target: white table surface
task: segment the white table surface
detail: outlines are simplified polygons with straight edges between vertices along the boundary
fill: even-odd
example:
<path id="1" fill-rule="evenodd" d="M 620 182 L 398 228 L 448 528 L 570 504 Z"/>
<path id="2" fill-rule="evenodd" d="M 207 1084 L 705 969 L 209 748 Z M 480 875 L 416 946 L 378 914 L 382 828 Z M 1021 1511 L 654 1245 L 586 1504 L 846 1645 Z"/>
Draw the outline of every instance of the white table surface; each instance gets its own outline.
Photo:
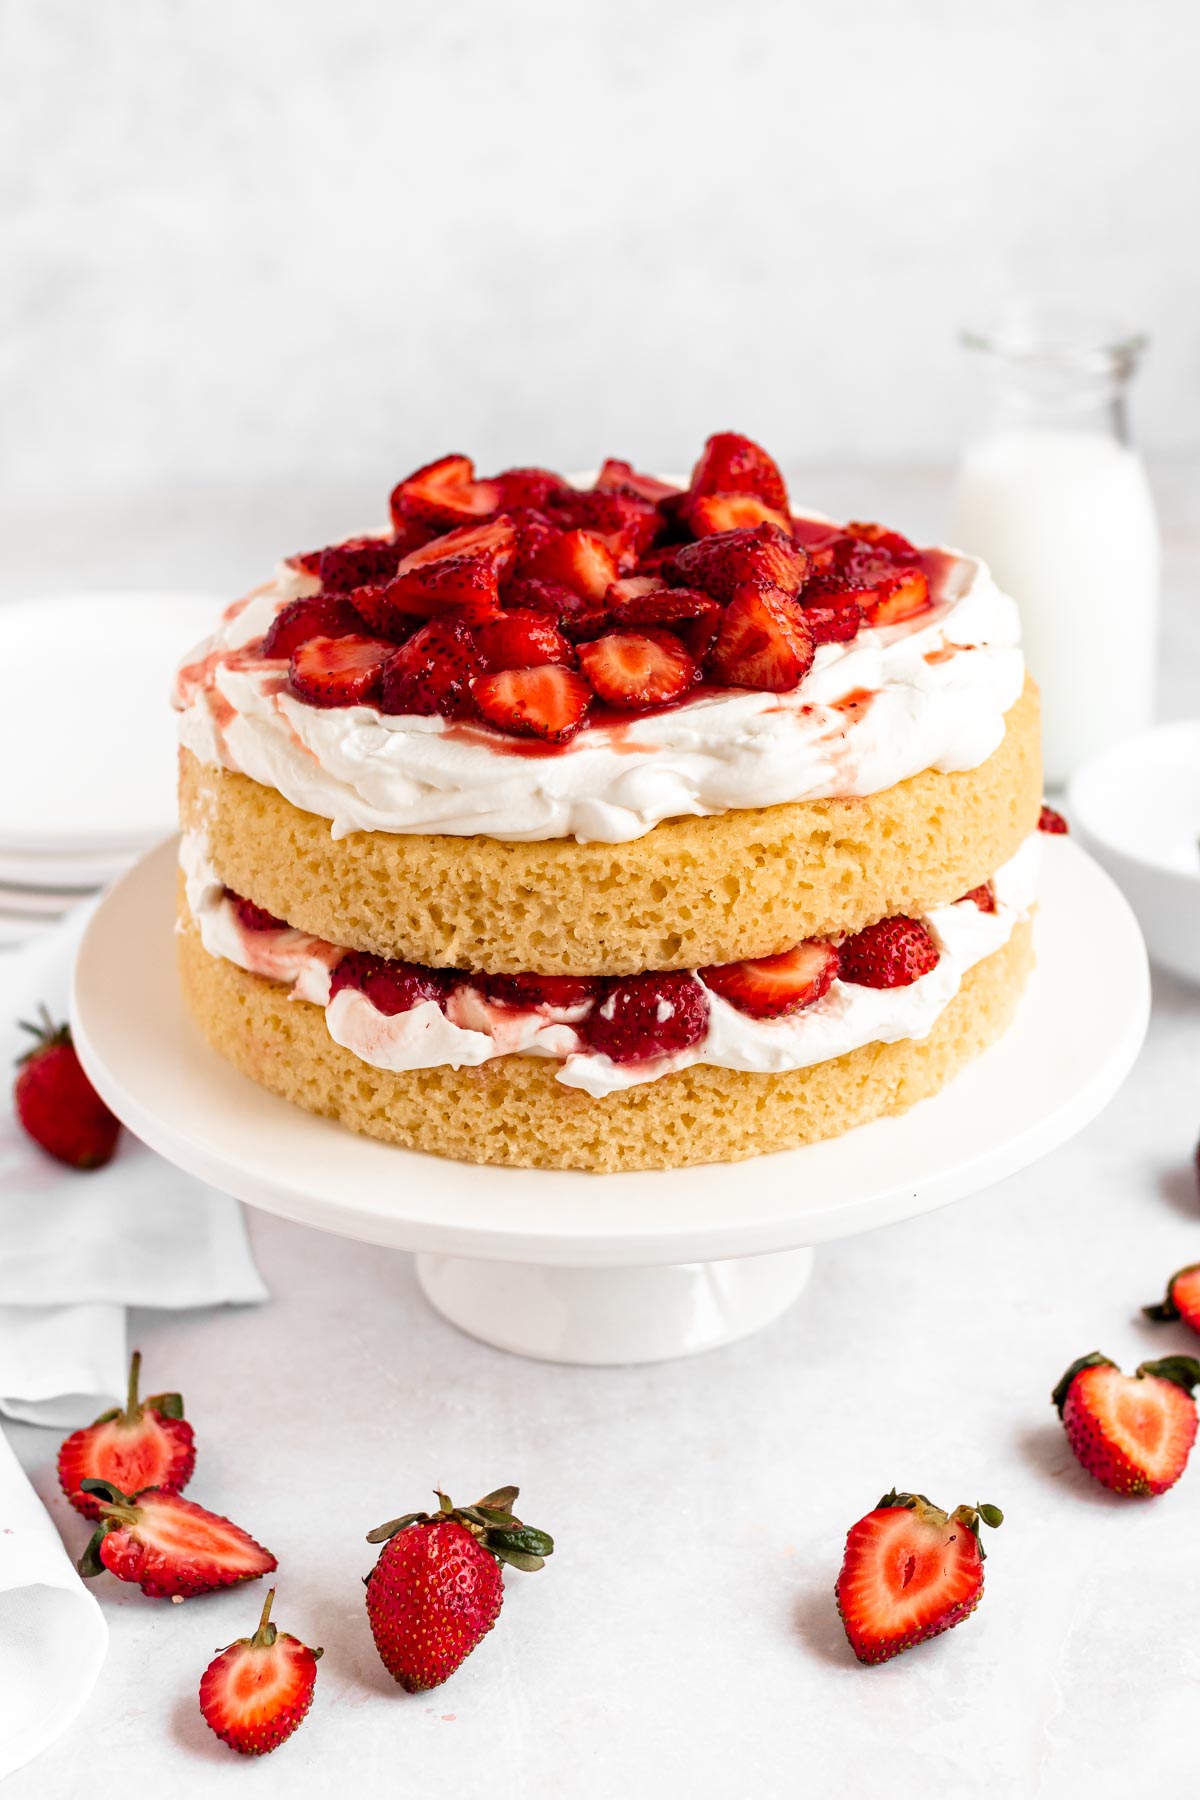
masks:
<path id="1" fill-rule="evenodd" d="M 1106 1113 L 1074 1143 L 995 1189 L 948 1210 L 820 1251 L 812 1287 L 790 1314 L 761 1336 L 690 1362 L 593 1371 L 521 1362 L 462 1338 L 422 1304 L 409 1259 L 256 1216 L 251 1229 L 273 1302 L 263 1309 L 135 1321 L 153 1385 L 181 1387 L 200 1442 L 192 1496 L 237 1518 L 280 1555 L 279 1623 L 325 1648 L 312 1715 L 261 1775 L 210 1737 L 194 1704 L 197 1679 L 216 1647 L 252 1628 L 260 1595 L 248 1589 L 172 1607 L 101 1578 L 113 1649 L 94 1699 L 75 1729 L 4 1787 L 13 1800 L 68 1800 L 86 1789 L 204 1797 L 275 1779 L 301 1800 L 330 1790 L 592 1800 L 617 1794 L 947 1796 L 1118 1795 L 1195 1777 L 1193 1717 L 1200 1669 L 1200 1459 L 1169 1496 L 1141 1505 L 1109 1496 L 1076 1468 L 1049 1402 L 1050 1388 L 1072 1358 L 1097 1346 L 1123 1363 L 1200 1346 L 1182 1327 L 1152 1328 L 1137 1316 L 1178 1264 L 1200 1259 L 1200 1201 L 1190 1160 L 1200 1122 L 1200 993 L 1156 976 L 1154 1020 L 1141 1062 Z M 442 1691 L 405 1697 L 377 1663 L 361 1597 L 369 1527 L 421 1503 L 435 1480 L 464 1500 L 504 1481 L 520 1482 L 524 1516 L 556 1533 L 560 1549 L 541 1575 L 513 1575 L 498 1629 Z M 990 1499 L 1008 1514 L 988 1543 L 988 1586 L 978 1615 L 954 1632 L 875 1671 L 859 1668 L 847 1649 L 831 1598 L 846 1528 L 891 1485 L 923 1489 L 944 1505 Z M 13 540 L 3 592 L 147 581 L 244 586 L 296 502 L 227 522 L 214 501 L 82 527 L 51 567 L 33 521 Z M 1195 469 L 1159 472 L 1170 550 L 1162 716 L 1195 710 L 1200 673 Z M 937 527 L 937 481 L 878 472 L 868 484 L 873 507 L 915 530 Z M 87 1529 L 55 1493 L 55 1435 L 15 1426 L 10 1437 L 74 1549 Z M 847 505 L 854 485 L 843 473 L 807 485 L 815 500 Z M 348 531 L 357 515 L 330 501 L 323 523 Z"/>

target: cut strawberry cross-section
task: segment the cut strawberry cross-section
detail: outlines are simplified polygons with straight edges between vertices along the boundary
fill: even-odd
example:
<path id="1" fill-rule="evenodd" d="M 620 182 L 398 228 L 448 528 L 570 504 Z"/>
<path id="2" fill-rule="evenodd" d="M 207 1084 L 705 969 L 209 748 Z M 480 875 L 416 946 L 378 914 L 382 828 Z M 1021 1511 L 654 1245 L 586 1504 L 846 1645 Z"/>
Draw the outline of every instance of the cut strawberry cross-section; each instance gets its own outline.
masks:
<path id="1" fill-rule="evenodd" d="M 508 733 L 539 738 L 553 744 L 565 744 L 578 733 L 591 702 L 591 689 L 581 676 L 566 667 L 545 665 L 534 668 L 507 670 L 479 678 L 472 694 L 479 713 L 487 722 Z"/>
<path id="2" fill-rule="evenodd" d="M 948 1515 L 922 1495 L 891 1492 L 850 1529 L 834 1594 L 850 1645 L 860 1662 L 876 1665 L 963 1622 L 977 1607 L 984 1588 L 984 1552 L 978 1536 L 981 1522 L 995 1529 L 1004 1515 L 995 1506 L 959 1507 Z"/>
<path id="3" fill-rule="evenodd" d="M 386 959 L 364 952 L 352 951 L 343 956 L 333 971 L 330 983 L 330 998 L 345 988 L 361 991 L 377 1011 L 387 1016 L 395 1016 L 427 1002 L 443 1006 L 451 984 L 443 972 L 400 960 Z"/>
<path id="4" fill-rule="evenodd" d="M 359 609 L 370 617 L 372 603 L 393 609 L 394 614 L 425 618 L 481 600 L 489 611 L 499 610 L 499 585 L 516 558 L 517 533 L 509 517 L 503 515 L 480 526 L 464 527 L 439 537 L 402 559 L 393 577 L 372 601 L 364 599 Z"/>
<path id="5" fill-rule="evenodd" d="M 655 503 L 680 494 L 681 490 L 674 485 L 634 470 L 628 462 L 609 458 L 603 463 L 595 484 L 597 490 L 603 492 L 627 492 L 637 497 L 649 500 Z"/>
<path id="6" fill-rule="evenodd" d="M 137 1492 L 150 1487 L 177 1493 L 187 1486 L 195 1467 L 194 1431 L 183 1415 L 183 1401 L 178 1393 L 162 1393 L 139 1400 L 140 1351 L 134 1351 L 131 1361 L 126 1406 L 103 1413 L 89 1426 L 71 1433 L 60 1447 L 57 1466 L 60 1485 L 71 1505 L 84 1516 L 95 1521 L 101 1516 L 96 1496 L 83 1490 L 82 1483 L 88 1479 L 109 1483 L 122 1492 Z"/>
<path id="7" fill-rule="evenodd" d="M 384 666 L 393 652 L 393 645 L 381 640 L 357 634 L 334 637 L 316 637 L 303 642 L 293 654 L 289 666 L 289 686 L 296 696 L 311 705 L 321 707 L 342 707 L 369 703 L 377 696 Z"/>
<path id="8" fill-rule="evenodd" d="M 673 574 L 682 584 L 699 589 L 724 602 L 731 601 L 739 589 L 751 585 L 773 588 L 791 596 L 797 593 L 805 581 L 808 565 L 807 553 L 776 526 L 768 523 L 754 528 L 724 531 L 675 549 L 670 560 Z"/>
<path id="9" fill-rule="evenodd" d="M 786 515 L 789 505 L 786 485 L 778 466 L 764 450 L 747 437 L 734 432 L 722 432 L 709 437 L 701 456 L 692 473 L 689 492 L 694 496 L 743 494 L 756 496 L 769 507 Z"/>
<path id="10" fill-rule="evenodd" d="M 542 611 L 512 608 L 475 628 L 475 639 L 483 670 L 490 673 L 513 668 L 527 668 L 549 663 L 569 664 L 572 660 L 571 648 L 551 617 Z"/>
<path id="11" fill-rule="evenodd" d="M 749 586 L 739 589 L 724 613 L 708 665 L 713 677 L 724 684 L 784 693 L 796 687 L 812 665 L 815 647 L 811 633 L 800 608 L 780 591 Z"/>
<path id="12" fill-rule="evenodd" d="M 527 572 L 542 579 L 560 583 L 585 598 L 602 600 L 609 586 L 618 578 L 618 568 L 612 552 L 599 536 L 585 529 L 571 529 L 544 540 L 529 559 Z"/>
<path id="13" fill-rule="evenodd" d="M 409 714 L 463 718 L 471 716 L 471 686 L 481 667 L 471 628 L 459 617 L 446 617 L 423 626 L 393 653 L 383 669 L 380 708 L 385 714 Z"/>
<path id="14" fill-rule="evenodd" d="M 845 642 L 853 640 L 865 622 L 859 592 L 851 590 L 825 592 L 806 588 L 802 596 L 804 615 L 816 645 L 829 642 Z"/>
<path id="15" fill-rule="evenodd" d="M 721 609 L 716 601 L 694 589 L 665 587 L 657 578 L 636 577 L 616 584 L 609 591 L 609 604 L 616 602 L 612 617 L 616 628 L 652 626 L 666 626 L 680 638 L 697 664 L 701 664 L 713 645 L 721 619 Z M 636 588 L 640 583 L 648 590 L 624 596 L 621 591 Z"/>
<path id="16" fill-rule="evenodd" d="M 95 1498 L 101 1523 L 77 1565 L 85 1579 L 107 1570 L 119 1579 L 139 1585 L 143 1593 L 153 1597 L 186 1598 L 261 1576 L 277 1567 L 276 1557 L 234 1523 L 176 1494 L 151 1489 L 130 1498 L 106 1482 L 88 1479 L 82 1483 L 83 1491 Z"/>
<path id="17" fill-rule="evenodd" d="M 1145 1306 L 1143 1310 L 1146 1317 L 1157 1322 L 1181 1320 L 1195 1331 L 1200 1332 L 1200 1263 L 1184 1266 L 1170 1278 L 1164 1299 L 1160 1302 Z"/>
<path id="18" fill-rule="evenodd" d="M 684 515 L 695 537 L 700 540 L 709 535 L 768 524 L 787 533 L 790 523 L 787 513 L 771 507 L 755 496 L 746 494 L 711 494 L 692 499 L 687 503 Z"/>
<path id="19" fill-rule="evenodd" d="M 450 455 L 424 466 L 397 484 L 390 497 L 391 512 L 397 527 L 411 518 L 437 525 L 453 526 L 485 518 L 499 510 L 502 503 L 502 489 L 497 481 L 477 481 L 472 460 L 462 455 Z"/>
<path id="20" fill-rule="evenodd" d="M 924 570 L 918 567 L 911 567 L 877 580 L 872 593 L 858 595 L 867 624 L 877 627 L 898 623 L 926 609 L 930 603 L 929 583 Z"/>
<path id="21" fill-rule="evenodd" d="M 269 1753 L 291 1736 L 305 1718 L 313 1698 L 320 1648 L 312 1649 L 293 1636 L 279 1632 L 270 1617 L 275 1588 L 267 1593 L 257 1632 L 251 1637 L 238 1640 L 220 1652 L 204 1671 L 199 1690 L 200 1710 L 211 1731 L 240 1754 L 257 1755 Z"/>
<path id="22" fill-rule="evenodd" d="M 312 637 L 320 636 L 331 638 L 363 632 L 363 616 L 346 600 L 320 595 L 295 600 L 286 605 L 277 613 L 263 639 L 262 654 L 265 659 L 289 660 L 297 648 Z"/>
<path id="23" fill-rule="evenodd" d="M 1184 1470 L 1197 1434 L 1197 1410 L 1192 1394 L 1200 1379 L 1200 1360 L 1180 1354 L 1140 1365 L 1134 1376 L 1127 1376 L 1109 1359 L 1096 1351 L 1075 1361 L 1065 1372 L 1052 1395 L 1074 1454 L 1088 1473 L 1116 1493 L 1143 1497 L 1160 1495 L 1175 1484 Z"/>
<path id="24" fill-rule="evenodd" d="M 663 630 L 649 628 L 639 632 L 616 630 L 578 647 L 581 669 L 597 696 L 613 707 L 637 710 L 669 703 L 688 691 L 697 678 L 696 664 L 677 636 Z"/>
<path id="25" fill-rule="evenodd" d="M 575 1008 L 593 1000 L 600 986 L 596 980 L 582 977 L 543 975 L 532 973 L 492 974 L 472 978 L 481 987 L 488 999 L 510 1007 L 533 1008 L 544 1006 L 565 1009 Z"/>
<path id="26" fill-rule="evenodd" d="M 791 1014 L 815 1003 L 827 992 L 838 972 L 838 953 L 834 946 L 822 940 L 809 940 L 775 956 L 703 968 L 699 973 L 706 986 L 735 1008 L 757 1018 L 774 1018 Z"/>

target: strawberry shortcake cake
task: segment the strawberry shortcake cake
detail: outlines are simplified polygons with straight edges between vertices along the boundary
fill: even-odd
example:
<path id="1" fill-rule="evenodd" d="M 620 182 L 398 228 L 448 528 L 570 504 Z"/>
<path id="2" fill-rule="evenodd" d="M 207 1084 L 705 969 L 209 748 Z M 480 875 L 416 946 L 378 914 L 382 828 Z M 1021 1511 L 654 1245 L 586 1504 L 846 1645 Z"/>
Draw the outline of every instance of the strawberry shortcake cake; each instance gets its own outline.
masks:
<path id="1" fill-rule="evenodd" d="M 479 478 L 466 456 L 445 456 L 394 488 L 388 528 L 282 561 L 272 580 L 232 606 L 178 674 L 182 843 L 177 926 L 186 1003 L 208 1042 L 251 1078 L 295 1104 L 393 1144 L 478 1162 L 605 1171 L 731 1161 L 827 1137 L 931 1095 L 1009 1024 L 1030 967 L 1041 779 L 1037 694 L 1024 673 L 1016 609 L 978 562 L 869 523 L 842 524 L 792 508 L 778 466 L 748 438 L 726 432 L 709 439 L 686 487 L 609 460 L 586 486 L 539 467 Z"/>

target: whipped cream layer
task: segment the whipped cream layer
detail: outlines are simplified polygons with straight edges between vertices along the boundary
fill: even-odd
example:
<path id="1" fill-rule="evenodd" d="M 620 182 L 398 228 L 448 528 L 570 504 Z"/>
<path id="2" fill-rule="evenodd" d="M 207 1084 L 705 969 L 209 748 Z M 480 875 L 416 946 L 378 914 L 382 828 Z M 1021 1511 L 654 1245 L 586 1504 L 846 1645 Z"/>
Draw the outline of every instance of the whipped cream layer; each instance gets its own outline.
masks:
<path id="1" fill-rule="evenodd" d="M 937 552 L 936 604 L 909 622 L 862 630 L 851 643 L 821 645 L 807 677 L 788 694 L 726 689 L 704 693 L 670 710 L 586 728 L 567 746 L 553 749 L 440 717 L 382 714 L 372 706 L 316 709 L 288 693 L 284 662 L 264 660 L 252 651 L 282 604 L 318 590 L 317 580 L 283 563 L 272 581 L 229 609 L 216 633 L 194 651 L 176 679 L 180 741 L 202 761 L 243 773 L 306 811 L 330 819 L 335 839 L 357 831 L 482 835 L 514 841 L 566 838 L 616 843 L 639 838 L 664 820 L 824 798 L 876 794 L 925 769 L 949 772 L 979 767 L 1004 738 L 1004 715 L 1021 694 L 1024 677 L 1017 610 L 980 562 Z"/>
<path id="2" fill-rule="evenodd" d="M 872 1043 L 923 1039 L 958 991 L 966 971 L 1008 942 L 1015 925 L 1029 916 L 1035 900 L 1042 841 L 1035 832 L 991 879 L 997 909 L 985 914 L 969 899 L 935 909 L 924 916 L 942 953 L 934 969 L 906 987 L 876 989 L 836 980 L 818 1002 L 781 1019 L 755 1019 L 704 988 L 709 1010 L 706 1036 L 688 1049 L 671 1056 L 621 1064 L 590 1050 L 576 1028 L 590 1006 L 522 1008 L 492 1002 L 465 977 L 442 1006 L 430 1000 L 398 1015 L 383 1015 L 360 991 L 344 988 L 330 999 L 330 974 L 344 951 L 298 930 L 256 931 L 243 927 L 210 861 L 202 835 L 185 835 L 180 852 L 189 906 L 206 950 L 255 974 L 290 985 L 292 997 L 323 1006 L 330 1037 L 369 1065 L 393 1071 L 477 1065 L 511 1053 L 559 1059 L 558 1081 L 598 1097 L 640 1085 L 697 1062 L 761 1075 L 803 1069 Z"/>

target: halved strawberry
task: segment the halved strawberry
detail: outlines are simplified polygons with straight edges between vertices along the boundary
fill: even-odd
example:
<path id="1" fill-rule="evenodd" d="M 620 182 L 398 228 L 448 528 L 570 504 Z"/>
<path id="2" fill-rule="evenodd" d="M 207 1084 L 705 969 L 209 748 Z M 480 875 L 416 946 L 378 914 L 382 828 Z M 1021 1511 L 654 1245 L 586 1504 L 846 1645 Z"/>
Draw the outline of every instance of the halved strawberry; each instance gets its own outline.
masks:
<path id="1" fill-rule="evenodd" d="M 347 593 L 358 587 L 388 579 L 395 571 L 403 553 L 401 546 L 392 538 L 363 536 L 330 546 L 320 552 L 318 569 L 324 593 Z"/>
<path id="2" fill-rule="evenodd" d="M 812 636 L 800 607 L 778 590 L 748 586 L 739 589 L 724 612 L 707 665 L 713 678 L 723 684 L 783 693 L 795 688 L 811 668 L 815 648 Z"/>
<path id="3" fill-rule="evenodd" d="M 697 665 L 677 637 L 666 631 L 650 628 L 640 632 L 617 630 L 579 646 L 580 667 L 598 697 L 614 707 L 636 710 L 666 704 L 684 695 L 697 679 Z"/>
<path id="4" fill-rule="evenodd" d="M 701 540 L 704 536 L 769 524 L 790 533 L 790 519 L 786 512 L 769 506 L 756 496 L 747 494 L 707 494 L 688 501 L 683 513 L 695 537 Z"/>
<path id="5" fill-rule="evenodd" d="M 478 678 L 472 694 L 481 717 L 507 733 L 536 737 L 560 745 L 574 737 L 582 725 L 593 696 L 586 682 L 575 671 L 555 665 L 543 665 L 535 668 L 507 670 Z"/>
<path id="6" fill-rule="evenodd" d="M 610 549 L 598 536 L 584 529 L 571 529 L 544 540 L 529 559 L 527 573 L 542 579 L 561 583 L 585 598 L 601 600 L 618 575 L 616 561 Z"/>
<path id="7" fill-rule="evenodd" d="M 471 716 L 471 684 L 480 672 L 480 662 L 471 629 L 461 618 L 451 615 L 424 625 L 391 654 L 382 671 L 380 709 L 384 714 L 440 715 L 451 719 Z"/>
<path id="8" fill-rule="evenodd" d="M 656 504 L 665 499 L 678 495 L 683 491 L 674 485 L 634 470 L 628 462 L 610 458 L 605 460 L 595 483 L 596 490 L 607 492 L 627 492 Z"/>
<path id="9" fill-rule="evenodd" d="M 863 595 L 861 599 L 862 609 L 868 626 L 879 627 L 896 623 L 915 615 L 930 606 L 930 589 L 924 570 L 918 567 L 910 567 L 876 581 L 872 595 Z"/>
<path id="10" fill-rule="evenodd" d="M 507 469 L 493 478 L 493 484 L 500 490 L 500 504 L 506 509 L 522 507 L 541 509 L 550 501 L 569 496 L 574 491 L 564 477 L 552 471 L 536 467 Z"/>
<path id="11" fill-rule="evenodd" d="M 918 554 L 916 547 L 902 534 L 874 522 L 852 521 L 846 525 L 846 534 L 864 543 L 870 544 L 878 551 L 904 562 L 912 561 Z"/>
<path id="12" fill-rule="evenodd" d="M 940 951 L 924 923 L 901 915 L 892 915 L 843 940 L 839 950 L 840 976 L 844 982 L 875 988 L 892 988 L 909 985 L 933 969 L 940 959 Z"/>
<path id="13" fill-rule="evenodd" d="M 621 600 L 613 612 L 613 623 L 619 628 L 651 626 L 666 626 L 682 640 L 689 653 L 699 666 L 712 648 L 721 620 L 721 609 L 716 601 L 694 589 L 664 587 L 654 578 L 635 577 L 630 581 L 617 583 L 608 591 L 610 603 L 620 591 L 647 580 L 655 583 L 648 592 Z"/>
<path id="14" fill-rule="evenodd" d="M 1182 1320 L 1195 1331 L 1200 1332 L 1200 1263 L 1184 1266 L 1170 1278 L 1163 1302 L 1145 1306 L 1142 1310 L 1147 1317 L 1156 1321 Z"/>
<path id="15" fill-rule="evenodd" d="M 339 637 L 315 637 L 301 644 L 293 654 L 289 666 L 289 686 L 296 696 L 311 705 L 321 707 L 339 707 L 370 703 L 377 696 L 384 666 L 393 653 L 394 645 L 356 633 Z"/>
<path id="16" fill-rule="evenodd" d="M 206 1723 L 217 1736 L 239 1753 L 253 1755 L 267 1754 L 290 1737 L 307 1715 L 314 1693 L 317 1661 L 324 1652 L 310 1648 L 289 1634 L 279 1632 L 269 1618 L 276 1589 L 267 1592 L 257 1632 L 252 1637 L 237 1640 L 219 1653 L 204 1671 L 199 1687 L 199 1705 Z"/>
<path id="17" fill-rule="evenodd" d="M 661 517 L 653 502 L 628 493 L 596 489 L 588 492 L 569 490 L 548 508 L 555 522 L 570 528 L 583 527 L 602 540 L 621 567 L 633 567 L 641 555 L 650 548 L 661 527 Z"/>
<path id="18" fill-rule="evenodd" d="M 620 612 L 628 602 L 643 599 L 650 594 L 665 590 L 669 584 L 661 573 L 641 573 L 620 578 L 611 585 L 605 596 L 605 604 L 615 612 Z"/>
<path id="19" fill-rule="evenodd" d="M 532 973 L 479 975 L 472 978 L 490 1000 L 516 1008 L 535 1008 L 541 1006 L 565 1009 L 573 1008 L 594 999 L 601 984 L 596 980 L 582 977 L 543 975 Z"/>
<path id="20" fill-rule="evenodd" d="M 708 1029 L 709 1005 L 704 987 L 691 972 L 652 972 L 644 974 L 610 979 L 602 984 L 602 996 L 579 1028 L 592 1050 L 608 1056 L 613 1062 L 622 1063 L 678 1053 L 697 1043 Z"/>
<path id="21" fill-rule="evenodd" d="M 377 1011 L 387 1016 L 396 1016 L 426 1002 L 443 1005 L 451 985 L 444 972 L 396 959 L 387 959 L 364 952 L 352 951 L 342 957 L 333 971 L 330 982 L 330 999 L 345 987 L 361 991 Z"/>
<path id="22" fill-rule="evenodd" d="M 135 1492 L 151 1487 L 177 1494 L 187 1485 L 195 1468 L 194 1431 L 183 1415 L 183 1403 L 179 1393 L 161 1393 L 140 1401 L 138 1390 L 142 1354 L 135 1350 L 131 1360 L 126 1406 L 102 1413 L 90 1426 L 71 1433 L 61 1445 L 56 1465 L 62 1491 L 75 1509 L 90 1520 L 100 1519 L 97 1499 L 81 1487 L 86 1478 L 109 1483 L 123 1492 Z"/>
<path id="23" fill-rule="evenodd" d="M 1051 1395 L 1077 1459 L 1094 1478 L 1117 1493 L 1138 1496 L 1157 1496 L 1172 1487 L 1184 1470 L 1197 1432 L 1197 1411 L 1191 1394 L 1200 1380 L 1200 1361 L 1192 1357 L 1176 1356 L 1142 1364 L 1131 1378 L 1101 1353 L 1093 1352 L 1070 1365 Z"/>
<path id="24" fill-rule="evenodd" d="M 561 534 L 561 527 L 553 522 L 540 510 L 529 508 L 517 508 L 505 513 L 516 535 L 516 549 L 513 564 L 504 576 L 503 585 L 506 597 L 508 589 L 517 581 L 531 575 L 533 563 L 538 551 L 544 546 L 556 540 Z"/>
<path id="25" fill-rule="evenodd" d="M 396 607 L 426 618 L 481 598 L 498 608 L 500 582 L 516 560 L 517 532 L 506 514 L 481 525 L 464 527 L 437 538 L 402 560 L 386 590 L 387 600 Z"/>
<path id="26" fill-rule="evenodd" d="M 1044 803 L 1041 808 L 1037 828 L 1040 832 L 1053 835 L 1063 835 L 1068 834 L 1069 828 L 1066 820 L 1062 814 Z"/>
<path id="27" fill-rule="evenodd" d="M 994 1505 L 960 1506 L 950 1515 L 935 1506 L 922 1494 L 897 1493 L 894 1489 L 850 1529 L 834 1596 L 851 1647 L 861 1663 L 878 1664 L 963 1622 L 977 1607 L 984 1587 L 984 1552 L 978 1535 L 981 1522 L 996 1529 L 1004 1515 Z"/>
<path id="28" fill-rule="evenodd" d="M 476 481 L 473 461 L 463 455 L 450 455 L 424 466 L 397 484 L 390 497 L 391 514 L 396 523 L 412 518 L 438 525 L 454 526 L 485 518 L 498 510 L 502 503 L 502 492 L 498 481 Z"/>
<path id="29" fill-rule="evenodd" d="M 963 895 L 960 902 L 973 901 L 980 912 L 993 915 L 996 911 L 996 900 L 994 892 L 990 883 L 984 883 Z"/>
<path id="30" fill-rule="evenodd" d="M 289 929 L 287 922 L 270 913 L 247 898 L 226 888 L 226 896 L 233 908 L 239 922 L 245 929 L 256 932 L 285 930 Z"/>
<path id="31" fill-rule="evenodd" d="M 546 663 L 569 664 L 573 658 L 570 646 L 551 618 L 544 611 L 512 608 L 499 613 L 495 619 L 475 627 L 475 640 L 483 670 L 490 673 L 506 669 L 534 667 Z"/>
<path id="32" fill-rule="evenodd" d="M 806 579 L 808 564 L 806 551 L 794 544 L 786 533 L 770 523 L 755 528 L 718 533 L 675 549 L 669 562 L 673 577 L 683 585 L 701 589 L 720 601 L 729 602 L 738 590 L 748 585 L 774 588 L 791 596 L 798 592 Z"/>
<path id="33" fill-rule="evenodd" d="M 790 1014 L 815 1003 L 827 992 L 838 972 L 838 952 L 832 944 L 817 939 L 805 941 L 783 953 L 764 958 L 702 968 L 698 973 L 706 986 L 734 1007 L 756 1018 L 774 1018 Z"/>
<path id="34" fill-rule="evenodd" d="M 710 436 L 691 476 L 690 493 L 695 496 L 714 494 L 754 494 L 770 507 L 784 514 L 788 512 L 788 496 L 785 482 L 777 465 L 769 455 L 749 438 L 735 432 L 724 432 Z"/>
<path id="35" fill-rule="evenodd" d="M 97 1504 L 100 1523 L 78 1563 L 79 1574 L 89 1579 L 106 1569 L 120 1580 L 137 1584 L 150 1597 L 186 1598 L 258 1577 L 278 1567 L 276 1557 L 234 1523 L 176 1494 L 150 1489 L 131 1497 L 103 1481 L 87 1479 L 81 1485 Z"/>
<path id="36" fill-rule="evenodd" d="M 858 591 L 852 590 L 817 591 L 814 595 L 807 587 L 802 596 L 804 615 L 816 644 L 851 641 L 862 627 L 864 619 Z"/>
<path id="37" fill-rule="evenodd" d="M 331 638 L 362 632 L 364 619 L 348 601 L 323 595 L 296 599 L 284 606 L 275 616 L 263 639 L 261 653 L 266 660 L 289 660 L 294 652 L 302 643 L 315 636 Z"/>

